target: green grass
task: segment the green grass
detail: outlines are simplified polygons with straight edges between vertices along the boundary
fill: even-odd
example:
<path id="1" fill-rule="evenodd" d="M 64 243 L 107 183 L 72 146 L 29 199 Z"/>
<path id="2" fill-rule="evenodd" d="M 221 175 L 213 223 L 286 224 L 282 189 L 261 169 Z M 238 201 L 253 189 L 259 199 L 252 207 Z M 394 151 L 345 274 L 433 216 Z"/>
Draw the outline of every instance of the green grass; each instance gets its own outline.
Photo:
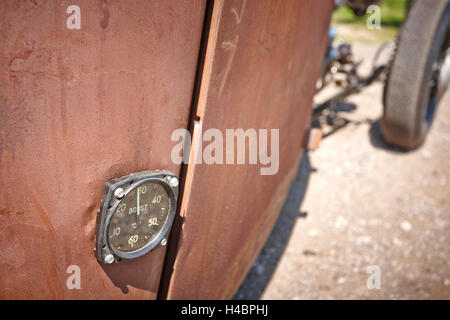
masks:
<path id="1" fill-rule="evenodd" d="M 381 15 L 381 26 L 390 26 L 399 27 L 404 19 L 405 18 L 407 5 L 408 0 L 384 0 L 380 3 Z M 334 23 L 356 23 L 365 24 L 368 16 L 367 14 L 362 17 L 357 17 L 353 12 L 353 11 L 346 6 L 342 6 L 342 7 L 333 13 L 332 19 Z"/>
<path id="2" fill-rule="evenodd" d="M 362 17 L 357 17 L 351 9 L 346 6 L 343 6 L 332 14 L 332 23 L 337 29 L 338 37 L 342 38 L 350 43 L 355 42 L 370 43 L 374 44 L 392 41 L 395 37 L 401 24 L 405 18 L 407 10 L 408 0 L 384 0 L 379 4 L 381 15 L 381 29 L 369 30 L 366 26 L 366 22 L 369 15 L 367 14 Z"/>

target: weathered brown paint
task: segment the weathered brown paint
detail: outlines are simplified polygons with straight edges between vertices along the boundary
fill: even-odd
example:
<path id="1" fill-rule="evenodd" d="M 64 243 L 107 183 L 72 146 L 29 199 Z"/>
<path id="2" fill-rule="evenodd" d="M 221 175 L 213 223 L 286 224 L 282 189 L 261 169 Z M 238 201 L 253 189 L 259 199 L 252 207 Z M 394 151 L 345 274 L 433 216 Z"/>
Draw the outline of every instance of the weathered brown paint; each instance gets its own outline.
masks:
<path id="1" fill-rule="evenodd" d="M 156 298 L 165 251 L 163 247 L 150 254 L 136 260 L 102 268 L 94 256 L 94 227 L 103 185 L 107 180 L 137 171 L 152 169 L 166 169 L 178 174 L 179 166 L 172 163 L 170 157 L 170 136 L 173 129 L 187 127 L 205 6 L 205 0 L 125 1 L 21 1 L 9 0 L 0 2 L 0 230 L 0 299 L 24 298 L 97 298 Z M 81 7 L 81 30 L 66 29 L 66 7 L 75 3 Z M 68 290 L 66 286 L 69 265 L 78 265 L 81 270 L 81 290 Z"/>
<path id="2" fill-rule="evenodd" d="M 327 32 L 333 1 L 295 0 L 271 0 L 257 1 L 231 0 L 227 1 L 214 1 L 211 24 L 193 129 L 194 146 L 200 129 L 217 128 L 224 132 L 228 128 L 280 128 L 280 166 L 278 174 L 271 176 L 260 176 L 260 165 L 188 165 L 186 173 L 184 191 L 180 212 L 182 224 L 178 243 L 171 242 L 171 254 L 175 255 L 175 262 L 166 266 L 166 275 L 168 283 L 167 299 L 206 299 L 231 298 L 265 241 L 279 212 L 296 171 L 297 165 L 303 149 L 305 136 L 310 119 L 311 103 L 327 40 Z M 196 156 L 192 150 L 191 158 Z"/>

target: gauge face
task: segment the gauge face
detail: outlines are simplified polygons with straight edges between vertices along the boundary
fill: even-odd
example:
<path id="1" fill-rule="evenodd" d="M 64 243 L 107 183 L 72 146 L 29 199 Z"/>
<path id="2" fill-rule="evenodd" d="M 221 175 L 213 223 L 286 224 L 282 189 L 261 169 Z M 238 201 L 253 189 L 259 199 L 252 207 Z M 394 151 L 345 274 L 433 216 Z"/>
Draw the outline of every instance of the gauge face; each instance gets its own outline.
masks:
<path id="1" fill-rule="evenodd" d="M 104 264 L 120 263 L 121 259 L 133 259 L 138 258 L 158 248 L 167 244 L 167 238 L 173 223 L 177 206 L 178 188 L 179 180 L 174 174 L 166 170 L 147 170 L 112 179 L 106 182 L 103 189 L 102 198 L 97 215 L 95 241 L 95 247 L 94 251 L 99 261 Z"/>
<path id="2" fill-rule="evenodd" d="M 141 184 L 130 191 L 122 198 L 112 215 L 107 231 L 108 242 L 111 248 L 116 251 L 126 253 L 136 251 L 144 247 L 157 237 L 167 220 L 171 209 L 169 196 L 164 186 L 157 182 L 152 181 Z"/>

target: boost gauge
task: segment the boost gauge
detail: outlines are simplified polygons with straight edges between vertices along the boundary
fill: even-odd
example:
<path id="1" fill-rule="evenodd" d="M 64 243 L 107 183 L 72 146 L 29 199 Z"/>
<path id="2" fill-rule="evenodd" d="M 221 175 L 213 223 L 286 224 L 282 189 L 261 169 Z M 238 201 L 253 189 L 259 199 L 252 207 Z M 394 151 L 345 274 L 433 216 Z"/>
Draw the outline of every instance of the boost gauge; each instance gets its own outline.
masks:
<path id="1" fill-rule="evenodd" d="M 96 228 L 96 245 L 95 249 L 97 257 L 100 262 L 108 264 L 118 262 L 122 259 L 131 259 L 139 257 L 149 252 L 158 246 L 166 244 L 166 237 L 171 227 L 175 214 L 178 192 L 178 178 L 169 171 L 147 171 L 136 173 L 120 178 L 110 180 L 105 185 L 100 208 L 98 212 Z"/>

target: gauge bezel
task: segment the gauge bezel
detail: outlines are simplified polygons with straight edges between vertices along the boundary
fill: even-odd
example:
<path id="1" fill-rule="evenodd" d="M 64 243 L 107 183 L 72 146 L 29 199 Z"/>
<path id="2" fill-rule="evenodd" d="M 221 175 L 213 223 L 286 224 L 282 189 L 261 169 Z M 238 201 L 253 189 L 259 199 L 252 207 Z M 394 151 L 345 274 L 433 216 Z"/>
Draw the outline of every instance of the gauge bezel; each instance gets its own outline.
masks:
<path id="1" fill-rule="evenodd" d="M 143 180 L 140 180 L 132 184 L 125 190 L 122 198 L 116 201 L 108 212 L 105 223 L 105 235 L 104 235 L 107 245 L 113 254 L 123 259 L 132 259 L 141 256 L 154 249 L 158 245 L 168 232 L 175 215 L 175 210 L 173 210 L 173 204 L 175 200 L 175 195 L 169 184 L 162 179 L 158 178 L 148 178 Z M 110 226 L 111 220 L 116 212 L 118 206 L 126 197 L 131 192 L 141 185 L 148 183 L 159 183 L 165 190 L 169 199 L 169 211 L 161 229 L 155 237 L 142 247 L 132 251 L 126 252 L 118 250 L 114 246 L 110 244 L 108 233 Z"/>
<path id="2" fill-rule="evenodd" d="M 174 187 L 170 185 L 170 180 L 177 177 L 173 174 L 167 171 L 162 171 L 156 170 L 154 171 L 147 171 L 136 173 L 117 179 L 112 179 L 105 184 L 104 195 L 99 212 L 102 218 L 98 217 L 97 222 L 101 219 L 96 231 L 96 250 L 98 260 L 103 263 L 105 258 L 108 254 L 112 254 L 116 262 L 120 262 L 121 259 L 132 259 L 140 257 L 150 252 L 161 245 L 161 241 L 167 236 L 170 231 L 175 215 L 177 207 L 178 186 Z M 109 243 L 108 232 L 111 220 L 118 206 L 125 197 L 139 186 L 148 182 L 158 183 L 164 188 L 167 193 L 169 202 L 169 211 L 166 219 L 161 229 L 155 237 L 142 247 L 130 252 L 123 252 L 118 250 Z M 118 198 L 113 194 L 118 188 L 122 188 L 124 191 L 122 197 Z"/>

